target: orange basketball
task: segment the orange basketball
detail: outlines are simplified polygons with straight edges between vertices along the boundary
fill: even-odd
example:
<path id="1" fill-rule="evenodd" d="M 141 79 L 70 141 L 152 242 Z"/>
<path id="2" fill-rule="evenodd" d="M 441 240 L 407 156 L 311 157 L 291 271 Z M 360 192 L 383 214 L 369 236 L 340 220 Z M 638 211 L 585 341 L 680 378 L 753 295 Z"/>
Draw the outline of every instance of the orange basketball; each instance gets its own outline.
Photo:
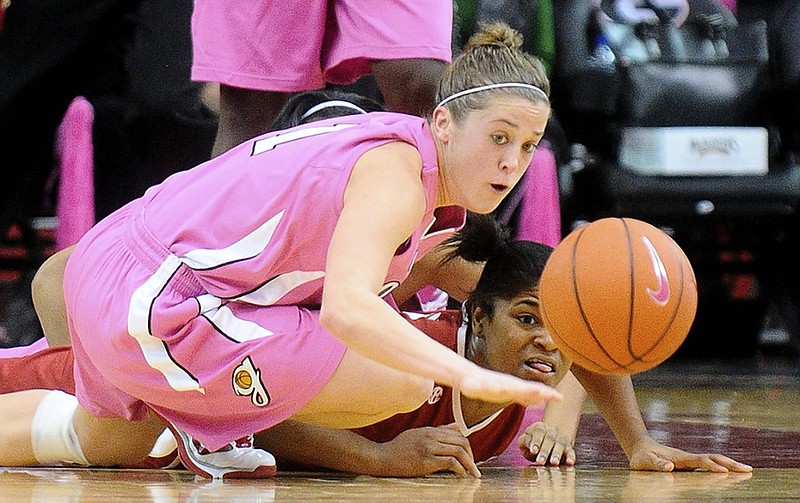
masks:
<path id="1" fill-rule="evenodd" d="M 597 373 L 626 375 L 647 370 L 661 363 L 673 354 L 684 341 L 693 322 L 697 306 L 697 290 L 695 276 L 689 260 L 675 241 L 658 228 L 639 220 L 628 218 L 604 218 L 583 226 L 570 233 L 554 250 L 543 271 L 540 287 L 540 294 L 543 322 L 561 351 L 580 366 Z"/>

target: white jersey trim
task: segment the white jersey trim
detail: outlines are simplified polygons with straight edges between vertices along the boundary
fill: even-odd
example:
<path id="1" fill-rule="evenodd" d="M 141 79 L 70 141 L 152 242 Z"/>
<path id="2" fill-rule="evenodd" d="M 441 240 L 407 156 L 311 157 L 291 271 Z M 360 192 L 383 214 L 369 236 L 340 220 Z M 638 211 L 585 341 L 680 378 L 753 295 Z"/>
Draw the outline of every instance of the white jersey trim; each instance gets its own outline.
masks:
<path id="1" fill-rule="evenodd" d="M 326 276 L 324 271 L 293 271 L 276 277 L 252 292 L 236 297 L 231 300 L 236 300 L 256 305 L 265 306 L 271 305 L 277 302 L 289 292 L 302 285 Z"/>
<path id="2" fill-rule="evenodd" d="M 190 269 L 201 270 L 209 270 L 225 264 L 233 263 L 255 257 L 264 251 L 271 240 L 274 233 L 286 210 L 282 210 L 252 232 L 233 244 L 221 249 L 196 249 L 188 252 L 180 258 Z"/>
<path id="3" fill-rule="evenodd" d="M 150 330 L 150 324 L 151 306 L 183 263 L 174 255 L 170 254 L 155 273 L 144 283 L 134 291 L 130 301 L 128 317 L 128 332 L 138 343 L 149 366 L 163 374 L 170 386 L 177 391 L 197 391 L 204 394 L 205 390 L 200 386 L 198 381 L 172 359 L 163 341 L 153 336 Z"/>
<path id="4" fill-rule="evenodd" d="M 224 306 L 209 313 L 202 314 L 212 324 L 225 336 L 239 343 L 250 341 L 274 335 L 273 332 L 252 321 L 237 318 L 228 307 Z"/>
<path id="5" fill-rule="evenodd" d="M 497 417 L 501 414 L 504 409 L 499 410 L 483 420 L 471 427 L 466 424 L 463 415 L 461 404 L 460 391 L 456 388 L 452 388 L 452 405 L 454 417 L 461 433 L 466 437 L 473 433 L 482 429 L 487 426 Z M 467 327 L 467 318 L 464 316 L 462 323 L 457 332 L 457 351 L 460 356 L 465 356 L 466 335 Z"/>

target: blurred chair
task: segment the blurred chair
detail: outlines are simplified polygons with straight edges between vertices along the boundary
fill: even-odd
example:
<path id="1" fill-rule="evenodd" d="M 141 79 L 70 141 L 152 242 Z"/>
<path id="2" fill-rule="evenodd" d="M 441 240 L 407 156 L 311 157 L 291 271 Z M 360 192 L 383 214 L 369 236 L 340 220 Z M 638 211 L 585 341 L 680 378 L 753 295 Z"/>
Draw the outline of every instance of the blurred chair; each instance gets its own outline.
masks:
<path id="1" fill-rule="evenodd" d="M 792 152 L 782 146 L 780 132 L 773 122 L 774 111 L 766 105 L 772 88 L 765 22 L 737 23 L 731 12 L 714 1 L 688 1 L 688 18 L 680 29 L 664 18 L 669 12 L 658 12 L 658 25 L 639 23 L 625 31 L 628 50 L 637 47 L 645 52 L 622 53 L 601 21 L 620 23 L 608 9 L 614 1 L 556 0 L 554 4 L 557 54 L 554 77 L 554 103 L 570 140 L 586 146 L 575 175 L 571 221 L 592 220 L 606 216 L 638 217 L 669 231 L 694 263 L 701 298 L 694 327 L 678 355 L 709 358 L 754 356 L 758 348 L 759 336 L 766 323 L 776 319 L 795 320 L 797 307 L 776 298 L 786 289 L 787 278 L 796 277 L 792 248 L 800 202 L 800 168 Z M 671 128 L 682 127 L 760 127 L 768 131 L 764 154 L 765 172 L 734 174 L 726 169 L 717 174 L 706 171 L 689 174 L 699 166 L 681 165 L 678 174 L 648 172 L 640 166 L 621 163 L 621 145 L 632 128 Z M 745 150 L 756 144 L 729 144 Z M 787 330 L 797 336 L 797 327 L 790 323 Z M 704 47 L 713 51 L 711 56 L 701 56 Z M 652 5 L 680 4 L 652 1 Z"/>

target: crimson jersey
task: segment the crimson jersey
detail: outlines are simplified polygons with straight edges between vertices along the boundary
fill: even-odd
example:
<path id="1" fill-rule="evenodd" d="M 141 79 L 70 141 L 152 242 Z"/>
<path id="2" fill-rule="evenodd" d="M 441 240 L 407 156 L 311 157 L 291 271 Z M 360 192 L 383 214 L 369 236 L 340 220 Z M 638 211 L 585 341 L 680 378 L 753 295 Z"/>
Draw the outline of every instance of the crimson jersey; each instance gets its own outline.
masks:
<path id="1" fill-rule="evenodd" d="M 460 393 L 450 388 L 437 384 L 427 402 L 414 411 L 398 414 L 376 424 L 352 430 L 373 441 L 383 443 L 391 440 L 404 431 L 415 428 L 446 425 L 457 423 L 461 432 L 469 439 L 475 462 L 487 460 L 503 453 L 516 437 L 525 415 L 526 408 L 514 403 L 474 425 L 466 425 L 462 414 Z M 462 317 L 460 311 L 448 310 L 424 316 L 405 313 L 415 326 L 440 343 L 464 356 L 466 327 L 461 324 Z"/>

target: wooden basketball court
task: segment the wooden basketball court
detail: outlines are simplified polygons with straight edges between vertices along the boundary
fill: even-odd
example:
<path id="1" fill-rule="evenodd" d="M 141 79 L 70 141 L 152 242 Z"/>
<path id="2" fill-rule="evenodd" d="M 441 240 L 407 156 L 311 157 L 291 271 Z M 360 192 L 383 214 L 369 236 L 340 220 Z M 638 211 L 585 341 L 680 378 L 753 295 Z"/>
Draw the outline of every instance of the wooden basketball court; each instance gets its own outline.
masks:
<path id="1" fill-rule="evenodd" d="M 577 443 L 578 464 L 574 469 L 503 466 L 503 457 L 482 468 L 483 478 L 479 480 L 440 475 L 417 479 L 381 479 L 373 477 L 324 473 L 281 473 L 275 480 L 215 482 L 197 478 L 183 470 L 157 471 L 140 470 L 0 469 L 0 503 L 132 503 L 186 503 L 327 501 L 332 502 L 370 501 L 415 503 L 420 502 L 574 502 L 591 501 L 650 502 L 743 501 L 754 502 L 796 501 L 800 494 L 800 363 L 795 358 L 713 364 L 669 363 L 657 369 L 635 376 L 638 397 L 649 429 L 658 441 L 695 452 L 721 452 L 755 467 L 753 474 L 719 474 L 700 472 L 655 473 L 629 471 L 626 460 L 604 422 L 589 403 L 585 411 Z"/>

